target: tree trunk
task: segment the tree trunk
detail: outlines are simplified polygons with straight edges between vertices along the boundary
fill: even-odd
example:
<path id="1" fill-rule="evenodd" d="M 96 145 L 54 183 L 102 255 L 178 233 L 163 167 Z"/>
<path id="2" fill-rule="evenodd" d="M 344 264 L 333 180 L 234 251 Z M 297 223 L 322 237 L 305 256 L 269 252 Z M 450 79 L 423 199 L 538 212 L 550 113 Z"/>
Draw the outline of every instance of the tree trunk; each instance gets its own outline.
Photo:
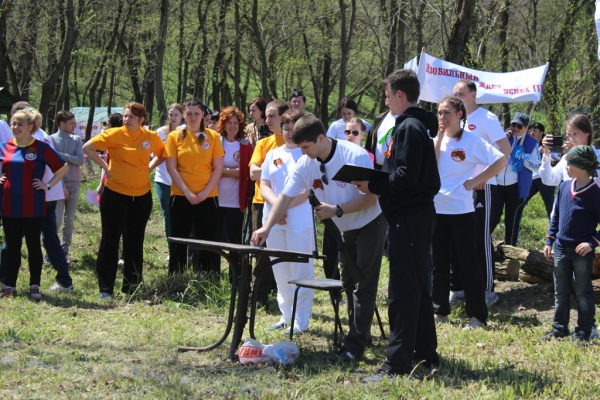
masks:
<path id="1" fill-rule="evenodd" d="M 155 88 L 156 102 L 159 114 L 159 125 L 164 127 L 167 117 L 167 109 L 164 92 L 163 83 L 163 62 L 165 50 L 165 43 L 167 35 L 169 0 L 161 0 L 160 13 L 160 20 L 156 48 L 156 57 L 154 69 L 155 71 Z"/>
<path id="2" fill-rule="evenodd" d="M 113 63 L 111 71 L 111 74 L 109 86 L 109 93 L 107 103 L 107 115 L 110 115 L 112 112 L 112 105 L 114 97 L 115 77 L 115 73 L 116 67 L 114 63 Z"/>
<path id="3" fill-rule="evenodd" d="M 260 31 L 258 20 L 258 0 L 253 0 L 252 5 L 252 11 L 251 22 L 254 40 L 258 48 L 259 57 L 261 68 L 260 67 L 261 95 L 266 101 L 271 101 L 271 96 L 269 92 L 268 81 L 268 68 L 266 51 Z"/>
<path id="4" fill-rule="evenodd" d="M 558 82 L 558 71 L 563 67 L 565 51 L 570 43 L 571 38 L 573 34 L 573 28 L 577 21 L 577 16 L 582 8 L 582 2 L 587 0 L 569 0 L 568 3 L 566 15 L 561 27 L 559 35 L 554 44 L 550 53 L 548 71 L 546 76 L 545 89 L 543 93 L 543 97 L 546 104 L 546 115 L 549 125 L 546 129 L 549 132 L 560 132 L 561 128 L 561 123 L 563 118 L 561 94 Z M 589 15 L 586 14 L 586 18 L 592 19 L 593 14 Z"/>
<path id="5" fill-rule="evenodd" d="M 350 0 L 350 16 L 348 24 L 346 20 L 346 9 L 347 7 L 344 0 L 339 0 L 340 14 L 340 51 L 341 49 L 340 71 L 339 75 L 340 77 L 338 95 L 338 104 L 346 95 L 346 88 L 348 77 L 348 61 L 349 61 L 356 16 L 356 0 Z"/>
<path id="6" fill-rule="evenodd" d="M 225 65 L 225 41 L 226 29 L 225 20 L 230 0 L 222 0 L 220 6 L 218 27 L 217 52 L 214 61 L 212 75 L 212 92 L 213 108 L 218 111 L 221 107 L 221 95 L 225 85 L 224 79 L 222 79 L 221 70 L 226 68 Z"/>
<path id="7" fill-rule="evenodd" d="M 234 44 L 234 100 L 235 104 L 238 109 L 243 110 L 244 108 L 244 103 L 242 99 L 242 92 L 240 88 L 241 82 L 241 67 L 240 42 L 242 37 L 241 24 L 239 5 L 239 1 L 234 1 L 234 7 L 235 29 L 236 36 Z M 246 75 L 248 76 L 249 72 L 247 71 Z"/>
<path id="8" fill-rule="evenodd" d="M 474 0 L 457 0 L 455 9 L 456 19 L 453 24 L 450 36 L 448 40 L 448 47 L 446 51 L 445 60 L 455 63 L 460 65 L 464 63 L 467 44 L 469 40 L 470 30 L 475 21 L 473 17 L 476 1 Z"/>
<path id="9" fill-rule="evenodd" d="M 178 46 L 179 50 L 178 67 L 177 94 L 176 102 L 182 102 L 186 92 L 183 75 L 184 70 L 185 54 L 184 34 L 185 22 L 185 0 L 180 0 L 179 30 L 179 35 Z"/>
<path id="10" fill-rule="evenodd" d="M 508 72 L 508 63 L 509 53 L 507 41 L 507 31 L 509 20 L 509 14 L 508 9 L 509 9 L 511 0 L 504 0 L 499 15 L 500 18 L 499 31 L 500 53 L 501 57 L 501 66 L 502 72 Z M 511 118 L 510 111 L 510 107 L 508 103 L 502 103 L 501 121 L 504 127 L 509 126 Z"/>
<path id="11" fill-rule="evenodd" d="M 595 21 L 591 16 L 595 14 L 596 5 L 594 0 L 586 0 L 586 11 L 584 14 L 591 17 L 585 19 L 587 22 L 586 26 L 588 57 L 588 67 L 589 71 L 586 78 L 589 83 L 590 93 L 588 105 L 591 111 L 589 116 L 593 125 L 595 133 L 600 127 L 600 64 L 597 51 L 598 45 L 598 37 L 596 31 Z"/>
<path id="12" fill-rule="evenodd" d="M 394 66 L 396 58 L 396 46 L 398 23 L 398 19 L 395 15 L 399 12 L 400 2 L 396 0 L 389 0 L 389 16 L 388 18 L 389 34 L 390 41 L 388 46 L 387 57 L 384 70 L 384 77 L 386 77 L 394 71 Z M 379 97 L 379 111 L 382 111 L 385 107 L 385 93 L 381 89 Z M 385 13 L 385 3 L 381 2 L 383 12 Z"/>
<path id="13" fill-rule="evenodd" d="M 24 38 L 23 42 L 24 46 L 24 51 L 23 60 L 19 68 L 22 74 L 19 84 L 20 90 L 20 100 L 29 101 L 29 95 L 31 87 L 32 73 L 34 62 L 38 29 L 37 25 L 41 2 L 38 0 L 29 0 L 25 26 L 28 27 L 23 34 Z"/>

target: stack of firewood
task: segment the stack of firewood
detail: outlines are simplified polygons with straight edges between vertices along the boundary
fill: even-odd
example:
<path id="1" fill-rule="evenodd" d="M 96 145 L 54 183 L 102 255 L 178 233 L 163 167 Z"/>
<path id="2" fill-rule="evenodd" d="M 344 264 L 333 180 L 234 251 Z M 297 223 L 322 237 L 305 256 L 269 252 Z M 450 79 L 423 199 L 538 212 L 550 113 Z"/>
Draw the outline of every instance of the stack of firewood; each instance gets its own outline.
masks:
<path id="1" fill-rule="evenodd" d="M 494 251 L 496 278 L 501 281 L 505 280 L 515 281 L 520 280 L 529 283 L 553 282 L 553 263 L 546 260 L 542 252 L 535 250 L 528 250 L 507 245 L 502 242 L 496 242 L 494 245 Z M 592 282 L 597 304 L 600 304 L 600 253 L 597 252 L 593 267 Z"/>

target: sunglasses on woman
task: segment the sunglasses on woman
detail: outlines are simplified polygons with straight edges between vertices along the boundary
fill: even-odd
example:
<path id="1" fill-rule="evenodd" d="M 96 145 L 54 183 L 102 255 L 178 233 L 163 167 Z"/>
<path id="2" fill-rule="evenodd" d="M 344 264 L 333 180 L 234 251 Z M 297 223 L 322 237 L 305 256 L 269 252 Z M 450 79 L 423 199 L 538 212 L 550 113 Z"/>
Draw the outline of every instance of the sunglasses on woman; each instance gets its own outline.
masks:
<path id="1" fill-rule="evenodd" d="M 354 130 L 350 131 L 352 130 L 344 130 L 345 135 L 349 135 L 352 134 L 354 136 L 358 136 L 361 132 L 362 134 L 362 132 Z"/>

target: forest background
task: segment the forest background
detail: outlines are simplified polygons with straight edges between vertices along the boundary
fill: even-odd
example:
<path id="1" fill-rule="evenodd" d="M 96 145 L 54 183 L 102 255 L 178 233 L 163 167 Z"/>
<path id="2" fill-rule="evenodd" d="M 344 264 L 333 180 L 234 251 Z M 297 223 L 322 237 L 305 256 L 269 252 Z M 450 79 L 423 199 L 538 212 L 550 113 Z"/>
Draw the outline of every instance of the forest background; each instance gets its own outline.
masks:
<path id="1" fill-rule="evenodd" d="M 245 111 L 248 101 L 260 95 L 266 99 L 287 99 L 294 88 L 302 89 L 308 101 L 307 110 L 314 113 L 326 123 L 336 116 L 336 103 L 345 96 L 353 97 L 358 103 L 361 116 L 369 120 L 385 109 L 381 79 L 424 49 L 431 55 L 476 69 L 490 71 L 514 71 L 550 63 L 541 101 L 537 106 L 534 120 L 545 123 L 549 133 L 561 132 L 566 117 L 575 110 L 590 114 L 596 128 L 600 127 L 600 65 L 598 59 L 598 41 L 594 22 L 595 0 L 279 0 L 1 0 L 0 8 L 0 84 L 17 99 L 29 101 L 41 111 L 46 131 L 56 131 L 54 116 L 58 110 L 79 106 L 91 106 L 90 119 L 96 106 L 122 106 L 131 100 L 143 103 L 149 112 L 151 126 L 158 127 L 165 122 L 168 105 L 195 95 L 215 110 L 232 104 Z M 506 125 L 515 111 L 525 111 L 530 105 L 516 103 L 489 106 Z M 88 123 L 88 138 L 93 127 Z M 428 109 L 436 105 L 422 104 Z"/>

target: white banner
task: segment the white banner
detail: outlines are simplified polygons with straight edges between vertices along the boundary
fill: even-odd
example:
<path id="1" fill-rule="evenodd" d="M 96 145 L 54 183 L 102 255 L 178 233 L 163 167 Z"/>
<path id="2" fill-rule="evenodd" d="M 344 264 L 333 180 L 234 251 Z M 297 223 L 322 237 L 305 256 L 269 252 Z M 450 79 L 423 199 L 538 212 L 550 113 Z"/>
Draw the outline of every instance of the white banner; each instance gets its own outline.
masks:
<path id="1" fill-rule="evenodd" d="M 597 31 L 598 39 L 598 57 L 600 60 L 600 0 L 596 0 L 596 6 L 595 19 Z"/>
<path id="2" fill-rule="evenodd" d="M 474 70 L 438 59 L 422 51 L 419 67 L 418 76 L 421 88 L 420 100 L 438 103 L 443 97 L 452 95 L 455 83 L 461 79 L 472 79 L 477 85 L 477 104 L 483 104 L 522 102 L 532 101 L 539 102 L 541 98 L 542 87 L 548 67 L 547 65 L 525 70 L 503 73 L 496 73 Z"/>
<path id="3" fill-rule="evenodd" d="M 413 70 L 416 73 L 418 73 L 418 67 L 417 56 L 416 56 L 404 64 L 404 69 L 409 69 Z"/>

